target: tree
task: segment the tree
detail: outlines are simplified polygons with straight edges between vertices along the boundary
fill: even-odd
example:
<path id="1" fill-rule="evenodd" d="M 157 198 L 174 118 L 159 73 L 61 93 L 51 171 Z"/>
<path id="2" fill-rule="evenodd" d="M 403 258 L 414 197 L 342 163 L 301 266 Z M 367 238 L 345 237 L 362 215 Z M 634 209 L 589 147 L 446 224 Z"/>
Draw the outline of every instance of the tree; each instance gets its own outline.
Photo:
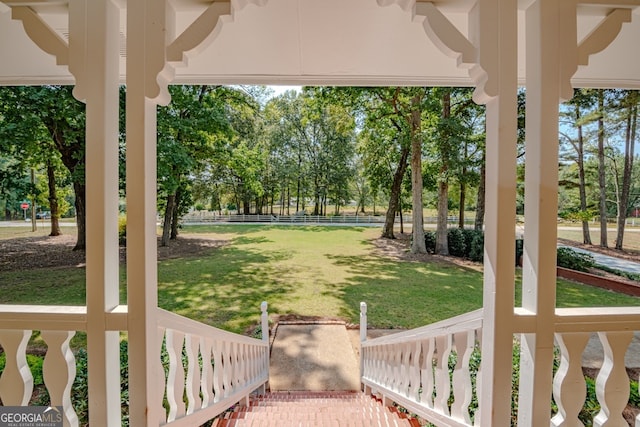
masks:
<path id="1" fill-rule="evenodd" d="M 75 193 L 75 206 L 78 235 L 74 250 L 82 250 L 86 249 L 85 207 L 85 106 L 73 98 L 71 86 L 47 86 L 33 87 L 8 87 L 0 88 L 0 102 L 3 106 L 5 125 L 2 132 L 4 138 L 22 146 L 20 156 L 33 162 L 43 162 L 55 169 L 55 163 L 51 153 L 56 150 L 63 164 L 69 172 Z M 49 194 L 52 216 L 58 218 L 55 181 L 49 181 L 49 189 L 54 193 Z M 52 235 L 60 232 L 56 228 L 57 221 L 52 221 Z M 48 178 L 55 180 L 55 173 L 47 173 Z"/>
<path id="2" fill-rule="evenodd" d="M 625 123 L 624 140 L 624 161 L 623 174 L 620 192 L 617 192 L 617 234 L 615 248 L 621 250 L 623 249 L 623 242 L 625 226 L 630 204 L 630 193 L 632 182 L 632 174 L 634 158 L 634 150 L 637 133 L 638 106 L 640 103 L 640 93 L 637 91 L 623 91 L 621 95 L 622 99 L 621 106 L 623 110 L 622 117 Z"/>
<path id="3" fill-rule="evenodd" d="M 469 107 L 473 105 L 471 100 L 469 91 L 465 89 L 439 88 L 433 91 L 433 100 L 439 108 L 434 108 L 429 140 L 427 146 L 428 156 L 431 162 L 430 169 L 435 176 L 438 205 L 438 211 L 435 252 L 444 255 L 448 255 L 447 221 L 448 217 L 449 189 L 450 181 L 465 164 L 462 147 L 473 140 L 474 127 L 470 126 L 471 122 L 465 123 L 464 117 L 469 115 Z"/>
<path id="4" fill-rule="evenodd" d="M 591 215 L 587 208 L 586 182 L 585 171 L 585 143 L 584 126 L 591 118 L 587 115 L 585 118 L 584 110 L 589 108 L 593 105 L 594 99 L 594 92 L 588 90 L 580 89 L 575 91 L 573 99 L 568 103 L 573 107 L 572 111 L 568 113 L 570 120 L 576 128 L 577 134 L 575 139 L 564 134 L 564 138 L 571 146 L 575 152 L 574 160 L 578 168 L 578 184 L 580 203 L 580 219 L 582 224 L 583 236 L 583 243 L 588 244 L 592 244 L 590 234 L 588 221 Z"/>
<path id="5" fill-rule="evenodd" d="M 394 107 L 394 100 L 400 96 L 400 88 L 376 88 L 356 90 L 355 94 L 358 100 L 355 107 L 361 110 L 365 117 L 363 123 L 363 129 L 359 136 L 360 141 L 358 150 L 362 157 L 365 173 L 373 188 L 380 188 L 388 194 L 388 205 L 381 237 L 395 239 L 394 232 L 395 215 L 400 211 L 400 198 L 403 182 L 408 166 L 408 161 L 411 151 L 411 144 L 406 131 L 406 121 L 399 115 Z"/>
<path id="6" fill-rule="evenodd" d="M 164 209 L 163 231 L 161 241 L 161 246 L 166 246 L 171 237 L 176 238 L 179 217 L 190 207 L 189 185 L 189 175 L 202 166 L 203 162 L 213 154 L 215 144 L 228 129 L 221 92 L 227 92 L 225 88 L 203 85 L 199 86 L 170 86 L 170 93 L 173 101 L 167 106 L 158 109 L 158 137 L 157 160 L 159 193 L 165 200 L 160 204 Z"/>
<path id="7" fill-rule="evenodd" d="M 599 202 L 600 228 L 600 247 L 608 248 L 607 235 L 607 224 L 606 187 L 605 154 L 605 130 L 604 126 L 605 104 L 605 90 L 597 90 L 597 122 L 598 126 L 597 137 L 598 144 L 597 148 L 598 158 L 598 180 L 600 193 Z"/>
<path id="8" fill-rule="evenodd" d="M 296 211 L 304 210 L 306 197 L 312 197 L 314 202 L 314 215 L 326 215 L 328 203 L 334 204 L 336 214 L 351 199 L 351 183 L 354 173 L 352 165 L 355 153 L 355 124 L 349 110 L 326 92 L 323 88 L 305 87 L 300 94 L 290 91 L 270 101 L 266 108 L 266 128 L 268 132 L 269 161 L 284 168 L 282 173 L 277 175 L 283 180 L 279 186 L 283 203 L 289 206 L 291 187 L 295 187 Z"/>

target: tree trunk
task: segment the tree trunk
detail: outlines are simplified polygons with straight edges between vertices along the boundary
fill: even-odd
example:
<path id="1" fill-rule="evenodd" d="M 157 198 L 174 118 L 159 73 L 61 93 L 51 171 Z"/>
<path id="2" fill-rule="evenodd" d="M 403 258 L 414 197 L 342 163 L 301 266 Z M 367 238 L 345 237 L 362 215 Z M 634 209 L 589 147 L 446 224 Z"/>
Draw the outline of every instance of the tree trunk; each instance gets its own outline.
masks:
<path id="1" fill-rule="evenodd" d="M 480 174 L 480 182 L 478 188 L 477 200 L 476 205 L 476 213 L 475 218 L 474 229 L 479 231 L 483 229 L 485 209 L 485 201 L 486 171 L 486 152 L 484 148 L 482 151 L 482 160 Z"/>
<path id="2" fill-rule="evenodd" d="M 403 213 L 402 205 L 401 200 L 399 200 L 398 203 L 399 212 L 400 228 L 400 234 L 404 234 L 404 230 Z M 399 199 L 400 199 L 400 195 L 399 194 Z"/>
<path id="3" fill-rule="evenodd" d="M 289 215 L 290 215 L 290 204 L 291 206 L 290 199 L 290 187 L 288 184 L 287 187 L 286 204 L 286 214 Z"/>
<path id="4" fill-rule="evenodd" d="M 51 218 L 51 231 L 49 236 L 58 236 L 62 234 L 60 230 L 59 223 L 59 218 L 57 193 L 55 177 L 55 169 L 50 162 L 47 162 L 47 175 L 48 181 L 49 199 L 48 197 L 49 202 Z"/>
<path id="5" fill-rule="evenodd" d="M 583 238 L 583 243 L 591 245 L 592 243 L 590 235 L 589 225 L 588 221 L 584 216 L 587 210 L 586 191 L 586 183 L 584 165 L 584 141 L 582 124 L 580 123 L 581 117 L 580 107 L 576 104 L 576 121 L 578 124 L 577 131 L 578 129 L 578 143 L 577 162 L 579 171 L 579 186 L 580 208 L 583 216 L 582 220 Z"/>
<path id="6" fill-rule="evenodd" d="M 638 104 L 630 99 L 633 95 L 629 94 L 627 99 L 632 102 L 628 109 L 628 113 L 626 126 L 625 143 L 625 150 L 623 180 L 621 194 L 619 199 L 617 225 L 617 236 L 615 246 L 616 249 L 623 250 L 623 242 L 625 226 L 628 211 L 632 174 L 634 155 L 634 150 L 636 131 L 637 109 Z"/>
<path id="7" fill-rule="evenodd" d="M 411 113 L 411 147 L 412 195 L 412 234 L 411 253 L 426 253 L 426 248 L 424 234 L 423 211 L 423 198 L 422 161 L 421 163 L 422 153 L 421 118 L 420 96 L 416 94 L 411 101 L 412 110 Z"/>
<path id="8" fill-rule="evenodd" d="M 163 230 L 161 240 L 161 246 L 167 246 L 169 242 L 171 229 L 171 220 L 172 220 L 175 203 L 175 193 L 170 193 L 167 197 L 165 212 L 164 211 Z"/>
<path id="9" fill-rule="evenodd" d="M 180 205 L 182 201 L 182 192 L 179 187 L 176 191 L 174 205 L 171 214 L 171 223 L 170 240 L 176 240 L 178 235 L 178 228 Z"/>
<path id="10" fill-rule="evenodd" d="M 463 230 L 465 226 L 465 214 L 466 192 L 466 185 L 464 181 L 461 181 L 460 185 L 459 204 L 459 212 L 458 227 Z M 464 166 L 462 170 L 463 175 L 466 173 L 466 169 Z"/>
<path id="11" fill-rule="evenodd" d="M 448 228 L 447 222 L 448 210 L 448 183 L 445 181 L 441 181 L 438 185 L 438 215 L 437 219 L 436 242 L 435 253 L 442 255 L 449 255 L 448 248 L 448 238 L 447 234 Z"/>
<path id="12" fill-rule="evenodd" d="M 448 184 L 447 179 L 448 165 L 446 161 L 443 161 L 440 172 L 440 176 L 438 184 L 438 211 L 436 235 L 436 241 L 435 254 L 448 255 L 447 217 L 448 215 Z M 442 119 L 445 120 L 449 119 L 451 114 L 450 95 L 450 90 L 444 90 L 442 98 Z"/>
<path id="13" fill-rule="evenodd" d="M 301 178 L 302 170 L 301 172 L 302 157 L 299 149 L 298 154 L 298 168 L 297 173 L 296 194 L 296 213 L 299 212 L 300 208 L 301 185 Z"/>
<path id="14" fill-rule="evenodd" d="M 600 193 L 599 198 L 600 230 L 600 246 L 606 248 L 608 247 L 607 238 L 607 221 L 606 198 L 605 164 L 604 133 L 604 90 L 598 90 L 598 105 L 599 114 L 598 123 L 598 167 L 599 189 Z"/>
<path id="15" fill-rule="evenodd" d="M 385 222 L 382 233 L 383 238 L 395 239 L 394 230 L 395 216 L 399 206 L 399 196 L 401 189 L 402 181 L 406 170 L 408 157 L 411 148 L 407 147 L 402 147 L 399 163 L 394 175 L 389 198 L 389 203 L 385 219 Z"/>
<path id="16" fill-rule="evenodd" d="M 86 214 L 85 205 L 86 207 L 85 198 L 85 184 L 83 183 L 74 182 L 75 201 L 77 232 L 77 241 L 73 250 L 86 250 Z"/>

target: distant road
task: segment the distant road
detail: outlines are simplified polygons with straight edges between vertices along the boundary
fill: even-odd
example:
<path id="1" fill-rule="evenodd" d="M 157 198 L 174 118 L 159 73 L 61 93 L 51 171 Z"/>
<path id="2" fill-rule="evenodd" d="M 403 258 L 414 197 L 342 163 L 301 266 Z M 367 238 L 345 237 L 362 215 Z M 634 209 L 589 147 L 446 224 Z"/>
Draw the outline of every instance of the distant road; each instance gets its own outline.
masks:
<path id="1" fill-rule="evenodd" d="M 27 227 L 31 226 L 31 221 L 0 221 L 0 227 Z M 43 227 L 50 227 L 50 220 L 36 220 L 37 225 Z M 59 222 L 59 226 L 64 227 L 75 227 L 77 223 L 73 222 Z"/>

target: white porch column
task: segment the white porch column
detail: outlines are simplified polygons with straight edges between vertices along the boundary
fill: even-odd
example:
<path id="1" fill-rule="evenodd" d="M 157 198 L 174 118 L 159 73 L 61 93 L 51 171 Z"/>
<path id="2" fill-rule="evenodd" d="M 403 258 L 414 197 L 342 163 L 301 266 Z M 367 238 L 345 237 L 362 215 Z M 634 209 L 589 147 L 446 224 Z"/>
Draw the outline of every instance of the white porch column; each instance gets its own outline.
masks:
<path id="1" fill-rule="evenodd" d="M 86 253 L 87 265 L 86 272 L 88 368 L 89 388 L 89 419 L 91 425 L 121 426 L 119 332 L 106 330 L 105 314 L 119 304 L 119 256 L 117 222 L 118 206 L 119 44 L 120 25 L 119 10 L 111 0 L 73 0 L 70 4 L 70 51 L 73 65 L 82 63 L 83 67 L 76 69 L 77 89 L 75 96 L 86 99 L 86 221 L 87 245 Z"/>
<path id="2" fill-rule="evenodd" d="M 536 0 L 526 11 L 526 41 L 527 45 L 526 72 L 526 149 L 525 172 L 525 220 L 522 307 L 535 315 L 535 333 L 522 335 L 521 344 L 520 378 L 518 426 L 533 426 L 550 425 L 550 404 L 552 392 L 552 370 L 554 339 L 554 325 L 556 294 L 557 199 L 558 163 L 558 112 L 560 96 L 560 41 L 570 42 L 573 35 L 575 45 L 575 32 L 560 32 L 561 3 L 556 0 Z M 569 20 L 567 27 L 572 30 Z"/>
<path id="3" fill-rule="evenodd" d="M 493 8 L 484 9 L 479 17 L 479 26 L 485 32 L 480 34 L 480 58 L 496 64 L 494 76 L 498 95 L 486 101 L 486 195 L 483 309 L 482 350 L 482 376 L 479 393 L 481 397 L 480 420 L 474 421 L 477 426 L 506 426 L 510 424 L 511 402 L 511 384 L 515 279 L 515 221 L 516 189 L 517 125 L 517 13 L 515 1 L 493 1 Z"/>
<path id="4" fill-rule="evenodd" d="M 156 79 L 164 64 L 164 33 L 165 25 L 164 12 L 166 5 L 165 0 L 141 0 L 127 2 L 127 62 L 126 129 L 127 135 L 126 152 L 127 244 L 127 294 L 128 302 L 130 422 L 131 426 L 157 426 L 166 422 L 166 417 L 161 411 L 163 379 L 158 376 L 160 359 L 156 316 L 157 308 L 157 261 L 156 202 L 156 101 L 148 95 L 149 89 L 157 86 Z"/>

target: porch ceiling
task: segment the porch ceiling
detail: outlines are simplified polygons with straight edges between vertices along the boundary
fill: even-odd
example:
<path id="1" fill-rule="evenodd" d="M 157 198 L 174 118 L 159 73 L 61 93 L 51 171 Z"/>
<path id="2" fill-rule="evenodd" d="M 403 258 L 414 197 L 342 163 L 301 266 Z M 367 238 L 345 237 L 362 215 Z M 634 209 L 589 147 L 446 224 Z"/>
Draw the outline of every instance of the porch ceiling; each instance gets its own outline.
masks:
<path id="1" fill-rule="evenodd" d="M 176 67 L 176 83 L 330 84 L 411 85 L 471 85 L 467 72 L 457 67 L 455 60 L 442 54 L 425 34 L 422 24 L 424 17 L 414 16 L 411 8 L 404 10 L 397 6 L 380 7 L 377 0 L 266 0 L 264 6 L 256 6 L 245 0 L 233 0 L 230 5 L 234 15 L 221 18 L 219 33 L 201 53 L 189 59 L 188 66 Z M 66 66 L 57 64 L 54 57 L 41 51 L 26 35 L 21 22 L 11 19 L 10 5 L 32 7 L 63 39 L 68 37 L 68 0 L 8 0 L 0 3 L 0 84 L 69 84 L 74 82 Z M 579 8 L 578 38 L 582 39 L 614 6 L 633 7 L 632 22 L 624 25 L 618 38 L 604 51 L 591 57 L 589 67 L 580 67 L 574 78 L 575 86 L 640 88 L 640 57 L 637 46 L 640 35 L 640 0 L 582 0 Z M 211 4 L 211 0 L 169 0 L 175 12 L 176 32 L 181 32 Z M 467 13 L 473 4 L 473 0 L 435 0 L 434 2 L 463 33 L 467 34 Z M 521 83 L 525 76 L 524 10 L 531 1 L 520 0 L 518 69 Z M 122 8 L 121 51 L 121 77 L 125 69 L 125 35 L 126 0 L 115 0 Z"/>

